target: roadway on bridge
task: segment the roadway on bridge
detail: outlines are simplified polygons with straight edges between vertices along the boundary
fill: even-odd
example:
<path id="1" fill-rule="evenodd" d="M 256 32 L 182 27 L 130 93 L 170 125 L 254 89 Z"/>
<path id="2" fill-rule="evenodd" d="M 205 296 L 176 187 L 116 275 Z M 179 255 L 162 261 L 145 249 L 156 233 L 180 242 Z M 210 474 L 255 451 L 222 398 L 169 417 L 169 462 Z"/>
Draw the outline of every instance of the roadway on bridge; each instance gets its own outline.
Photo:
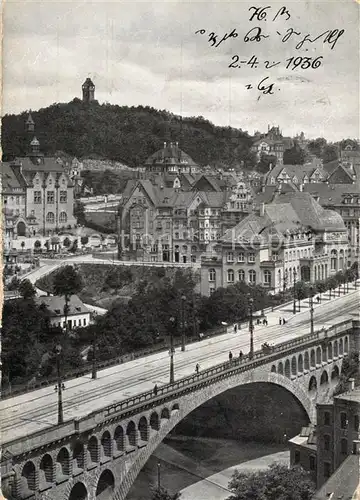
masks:
<path id="1" fill-rule="evenodd" d="M 63 394 L 65 421 L 80 417 L 148 390 L 152 390 L 155 384 L 161 385 L 169 382 L 169 356 L 167 352 L 160 352 L 149 356 L 99 371 L 97 380 L 92 380 L 90 374 L 66 382 Z M 57 424 L 57 395 L 52 385 L 26 394 L 0 401 L 0 416 L 3 444 L 47 428 Z M 185 353 L 176 348 L 175 359 L 175 378 L 179 379 L 194 373 L 196 363 L 200 363 L 200 369 L 205 369 L 228 360 L 229 349 L 236 357 L 241 349 L 245 354 L 249 350 L 249 334 L 246 327 L 237 332 L 211 338 L 187 346 Z M 360 291 L 356 290 L 344 296 L 316 305 L 314 317 L 315 331 L 325 325 L 330 326 L 343 320 L 359 314 Z M 259 349 L 264 342 L 275 344 L 309 333 L 309 310 L 294 315 L 285 325 L 255 326 L 254 339 L 255 349 Z"/>

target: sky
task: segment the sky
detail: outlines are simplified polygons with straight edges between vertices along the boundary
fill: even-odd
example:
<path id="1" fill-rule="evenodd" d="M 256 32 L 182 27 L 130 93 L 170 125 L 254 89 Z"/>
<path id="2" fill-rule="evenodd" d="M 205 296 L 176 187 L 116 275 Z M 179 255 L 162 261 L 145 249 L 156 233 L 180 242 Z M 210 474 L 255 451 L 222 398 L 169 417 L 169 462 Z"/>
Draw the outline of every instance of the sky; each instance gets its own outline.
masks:
<path id="1" fill-rule="evenodd" d="M 104 1 L 6 0 L 3 13 L 3 79 L 2 114 L 21 112 L 28 109 L 36 110 L 56 102 L 69 102 L 75 97 L 81 97 L 81 86 L 86 77 L 91 77 L 96 87 L 96 99 L 100 102 L 129 106 L 146 105 L 186 116 L 202 116 L 218 125 L 236 127 L 253 134 L 255 130 L 266 131 L 269 125 L 279 125 L 284 135 L 293 136 L 303 130 L 307 138 L 324 137 L 331 142 L 345 138 L 359 138 L 359 3 L 355 0 L 339 0 L 327 1 L 299 0 L 286 3 L 234 1 Z M 338 38 L 333 49 L 325 42 L 326 34 L 312 43 L 306 41 L 300 49 L 295 47 L 307 34 L 312 40 L 328 30 L 345 30 Z M 299 57 L 321 58 L 319 68 L 286 68 L 289 59 Z M 258 26 L 267 38 L 245 42 L 244 37 L 251 28 L 255 36 Z M 251 7 L 270 7 L 264 11 L 266 18 L 249 20 L 255 12 Z M 209 37 L 211 32 L 217 34 L 217 43 L 225 34 L 236 33 L 216 46 L 212 46 Z M 267 86 L 273 84 L 272 94 L 265 94 L 257 88 L 265 77 Z M 281 41 L 288 29 L 295 31 L 286 42 Z M 265 68 L 265 61 L 278 64 L 270 69 Z M 288 12 L 273 18 L 283 6 Z M 255 55 L 258 65 L 246 64 Z M 238 67 L 228 67 L 233 61 L 235 65 L 239 56 Z"/>

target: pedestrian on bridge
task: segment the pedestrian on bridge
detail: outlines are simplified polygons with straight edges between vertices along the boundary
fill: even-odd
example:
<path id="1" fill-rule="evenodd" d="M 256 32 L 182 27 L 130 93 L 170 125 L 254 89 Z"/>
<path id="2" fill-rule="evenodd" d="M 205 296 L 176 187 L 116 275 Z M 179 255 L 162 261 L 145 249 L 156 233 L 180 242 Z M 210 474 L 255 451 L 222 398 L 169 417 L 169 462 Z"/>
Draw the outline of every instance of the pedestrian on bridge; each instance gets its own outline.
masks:
<path id="1" fill-rule="evenodd" d="M 154 394 L 154 396 L 157 396 L 158 392 L 158 387 L 156 383 L 153 390 Z"/>
<path id="2" fill-rule="evenodd" d="M 198 375 L 200 368 L 200 366 L 197 362 L 195 370 Z"/>
<path id="3" fill-rule="evenodd" d="M 241 360 L 242 362 L 243 357 L 243 353 L 241 349 L 239 355 L 240 362 Z"/>
<path id="4" fill-rule="evenodd" d="M 233 356 L 233 355 L 231 351 L 229 353 L 229 360 L 231 363 Z"/>
<path id="5" fill-rule="evenodd" d="M 283 324 L 282 323 L 282 319 L 280 316 L 279 321 L 279 325 Z"/>

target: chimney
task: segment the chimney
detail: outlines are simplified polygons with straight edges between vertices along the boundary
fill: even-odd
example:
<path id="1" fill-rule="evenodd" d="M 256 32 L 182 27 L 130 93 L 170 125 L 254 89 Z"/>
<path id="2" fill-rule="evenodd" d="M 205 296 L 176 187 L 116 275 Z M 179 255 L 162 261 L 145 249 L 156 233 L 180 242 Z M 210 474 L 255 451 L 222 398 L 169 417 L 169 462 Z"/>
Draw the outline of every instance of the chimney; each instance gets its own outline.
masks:
<path id="1" fill-rule="evenodd" d="M 265 213 L 265 203 L 261 203 L 260 206 L 260 217 L 263 217 Z"/>
<path id="2" fill-rule="evenodd" d="M 350 378 L 348 382 L 349 382 L 349 390 L 353 391 L 355 388 L 355 380 L 354 378 Z"/>

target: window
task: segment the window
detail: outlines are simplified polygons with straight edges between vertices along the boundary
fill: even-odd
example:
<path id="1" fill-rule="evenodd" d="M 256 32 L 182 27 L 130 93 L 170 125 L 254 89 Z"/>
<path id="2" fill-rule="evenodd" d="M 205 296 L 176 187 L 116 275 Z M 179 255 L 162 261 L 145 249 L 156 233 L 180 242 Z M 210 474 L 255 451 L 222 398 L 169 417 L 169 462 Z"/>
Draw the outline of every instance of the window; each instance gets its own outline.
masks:
<path id="1" fill-rule="evenodd" d="M 166 228 L 169 229 L 170 229 L 170 221 L 167 221 L 166 224 Z"/>
<path id="2" fill-rule="evenodd" d="M 248 262 L 255 262 L 255 254 L 253 253 L 249 253 L 248 256 Z"/>
<path id="3" fill-rule="evenodd" d="M 227 255 L 227 262 L 232 262 L 234 261 L 234 257 L 233 252 L 228 252 Z"/>
<path id="4" fill-rule="evenodd" d="M 179 232 L 175 232 L 174 237 L 176 238 L 174 239 L 179 239 Z"/>
<path id="5" fill-rule="evenodd" d="M 330 451 L 330 436 L 327 434 L 325 434 L 324 437 L 324 450 L 326 451 Z"/>
<path id="6" fill-rule="evenodd" d="M 210 287 L 209 290 L 209 294 L 212 295 L 215 291 L 215 287 Z"/>
<path id="7" fill-rule="evenodd" d="M 309 459 L 309 468 L 311 471 L 315 471 L 316 469 L 316 458 L 314 456 L 310 456 Z"/>
<path id="8" fill-rule="evenodd" d="M 256 282 L 256 272 L 254 270 L 250 270 L 249 273 L 249 283 L 251 284 L 255 284 Z"/>
<path id="9" fill-rule="evenodd" d="M 48 191 L 47 194 L 47 204 L 53 204 L 54 202 L 54 191 Z"/>
<path id="10" fill-rule="evenodd" d="M 67 213 L 65 212 L 60 212 L 59 217 L 59 222 L 62 223 L 66 223 L 67 221 Z"/>
<path id="11" fill-rule="evenodd" d="M 67 203 L 67 191 L 60 191 L 60 203 Z"/>
<path id="12" fill-rule="evenodd" d="M 188 234 L 189 233 L 185 232 L 183 234 L 183 239 L 187 239 L 188 238 Z"/>
<path id="13" fill-rule="evenodd" d="M 324 412 L 324 425 L 329 426 L 331 425 L 330 412 L 326 412 L 328 411 Z"/>
<path id="14" fill-rule="evenodd" d="M 347 426 L 347 414 L 345 412 L 341 412 L 340 415 L 340 425 L 341 429 L 345 429 Z"/>
<path id="15" fill-rule="evenodd" d="M 244 282 L 245 280 L 245 274 L 244 270 L 239 270 L 238 273 L 238 277 L 239 281 Z"/>
<path id="16" fill-rule="evenodd" d="M 244 262 L 245 260 L 245 256 L 243 252 L 240 252 L 238 255 L 238 262 Z"/>
<path id="17" fill-rule="evenodd" d="M 41 199 L 41 191 L 34 191 L 34 204 L 41 204 L 42 200 Z"/>
<path id="18" fill-rule="evenodd" d="M 343 438 L 342 440 L 341 438 L 340 451 L 342 455 L 347 455 L 348 450 L 348 446 L 347 439 Z"/>
<path id="19" fill-rule="evenodd" d="M 272 285 L 271 284 L 271 271 L 267 270 L 265 270 L 264 273 L 264 284 L 268 286 Z"/>
<path id="20" fill-rule="evenodd" d="M 46 216 L 46 222 L 53 224 L 55 220 L 55 217 L 53 212 L 48 212 Z"/>
<path id="21" fill-rule="evenodd" d="M 84 317 L 83 321 L 83 325 L 86 326 L 86 320 Z"/>
<path id="22" fill-rule="evenodd" d="M 357 431 L 359 430 L 359 415 L 355 415 L 354 418 L 354 430 Z"/>
<path id="23" fill-rule="evenodd" d="M 329 478 L 331 474 L 330 463 L 328 462 L 324 462 L 324 476 L 325 478 Z"/>
<path id="24" fill-rule="evenodd" d="M 295 450 L 294 456 L 294 460 L 295 464 L 299 464 L 300 462 L 300 452 L 299 450 Z"/>
<path id="25" fill-rule="evenodd" d="M 227 272 L 227 280 L 229 283 L 233 283 L 234 281 L 234 271 L 231 269 L 230 268 Z"/>

